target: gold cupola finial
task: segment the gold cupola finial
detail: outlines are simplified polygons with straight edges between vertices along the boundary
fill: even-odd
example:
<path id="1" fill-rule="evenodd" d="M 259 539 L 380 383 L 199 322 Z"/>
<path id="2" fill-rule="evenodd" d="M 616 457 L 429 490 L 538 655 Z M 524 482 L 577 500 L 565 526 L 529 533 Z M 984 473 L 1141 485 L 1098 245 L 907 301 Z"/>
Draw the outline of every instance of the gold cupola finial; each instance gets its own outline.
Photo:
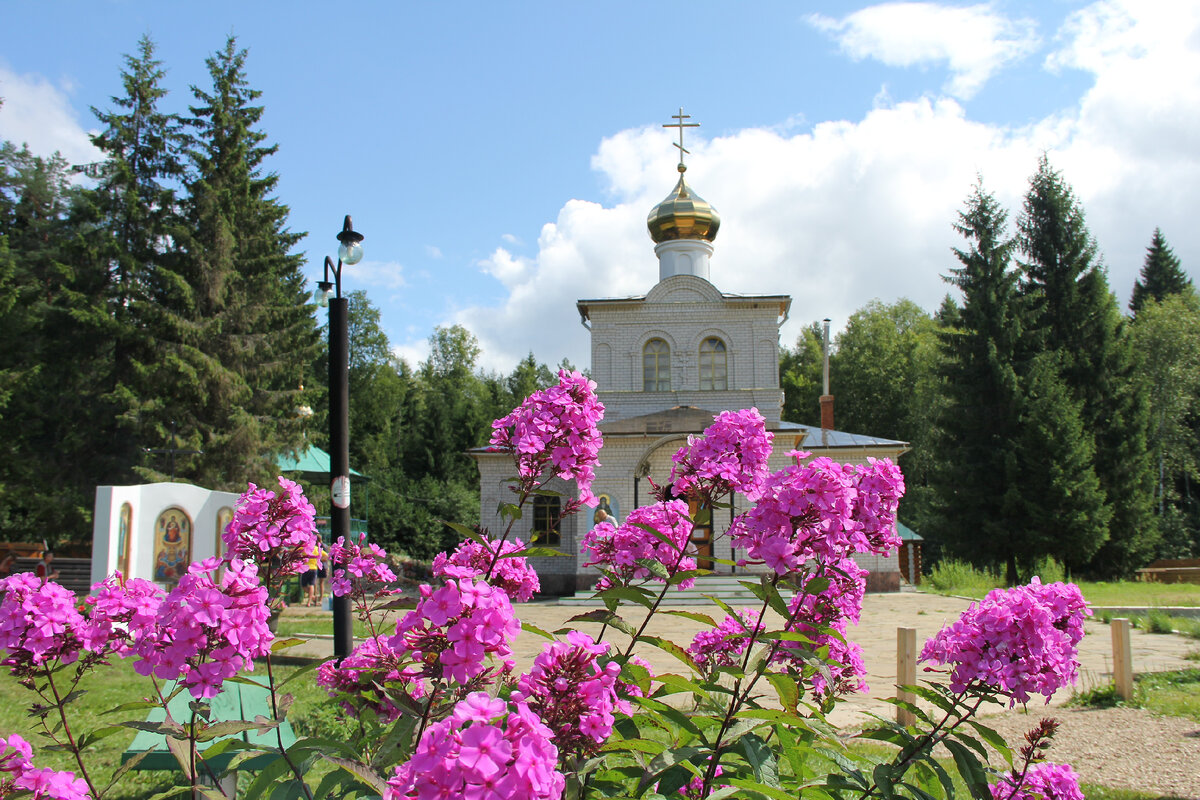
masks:
<path id="1" fill-rule="evenodd" d="M 711 242 L 715 239 L 720 223 L 720 217 L 716 210 L 693 191 L 686 183 L 684 176 L 687 168 L 683 157 L 690 152 L 684 147 L 683 138 L 684 128 L 699 127 L 699 123 L 684 122 L 691 116 L 684 114 L 681 106 L 678 114 L 671 117 L 678 122 L 662 124 L 664 128 L 673 127 L 679 129 L 679 142 L 673 144 L 680 150 L 680 160 L 677 168 L 680 176 L 676 186 L 668 197 L 652 209 L 648 217 L 647 224 L 651 238 L 657 244 L 667 241 L 685 239 L 696 239 Z"/>

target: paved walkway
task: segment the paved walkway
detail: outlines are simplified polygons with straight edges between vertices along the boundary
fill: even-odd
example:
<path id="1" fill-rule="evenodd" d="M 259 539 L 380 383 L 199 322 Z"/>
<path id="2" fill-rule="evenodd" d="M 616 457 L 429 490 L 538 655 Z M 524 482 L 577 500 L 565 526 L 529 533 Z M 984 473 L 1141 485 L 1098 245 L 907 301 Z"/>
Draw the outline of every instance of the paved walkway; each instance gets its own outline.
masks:
<path id="1" fill-rule="evenodd" d="M 866 711 L 894 718 L 895 709 L 878 698 L 894 696 L 897 627 L 916 627 L 918 648 L 944 625 L 956 619 L 969 604 L 968 600 L 929 594 L 908 592 L 866 595 L 861 625 L 851 631 L 849 637 L 863 648 L 870 692 L 851 696 L 837 707 L 831 719 L 838 724 L 853 724 Z M 1184 654 L 1200 650 L 1200 643 L 1177 635 L 1148 634 L 1136 629 L 1131 634 L 1135 673 L 1195 667 L 1196 662 L 1185 660 Z M 1109 682 L 1113 670 L 1110 626 L 1089 620 L 1081 647 L 1081 688 Z M 549 632 L 567 626 L 569 618 L 590 609 L 559 606 L 553 600 L 519 605 L 516 612 L 522 620 Z M 695 634 L 706 626 L 685 618 L 658 614 L 647 631 L 687 648 Z M 516 640 L 514 648 L 518 671 L 528 668 L 547 640 L 527 631 Z M 646 646 L 637 651 L 660 672 L 678 672 L 687 668 L 679 661 L 658 648 Z M 313 639 L 286 652 L 290 655 L 326 658 L 332 655 L 331 639 Z M 625 605 L 620 612 L 635 627 L 641 623 L 646 610 Z M 610 628 L 603 637 L 621 649 L 628 643 L 628 637 Z M 706 613 L 719 620 L 724 614 L 717 608 L 688 606 L 679 610 Z M 597 623 L 578 623 L 579 629 L 596 635 L 600 629 Z M 1062 691 L 1050 703 L 1057 706 L 1068 698 Z"/>

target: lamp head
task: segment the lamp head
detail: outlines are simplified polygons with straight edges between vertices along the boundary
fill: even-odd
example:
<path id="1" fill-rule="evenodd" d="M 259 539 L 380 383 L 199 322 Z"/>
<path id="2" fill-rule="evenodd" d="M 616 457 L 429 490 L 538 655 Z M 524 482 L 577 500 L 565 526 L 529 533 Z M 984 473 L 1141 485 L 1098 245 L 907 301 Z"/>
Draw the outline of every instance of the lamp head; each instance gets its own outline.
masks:
<path id="1" fill-rule="evenodd" d="M 319 307 L 326 308 L 329 303 L 329 299 L 333 292 L 333 283 L 328 281 L 319 281 L 317 284 L 317 290 L 313 295 Z"/>
<path id="2" fill-rule="evenodd" d="M 354 265 L 363 259 L 364 252 L 361 243 L 364 237 L 353 229 L 350 215 L 345 215 L 343 230 L 336 236 L 340 243 L 338 255 L 343 264 Z"/>

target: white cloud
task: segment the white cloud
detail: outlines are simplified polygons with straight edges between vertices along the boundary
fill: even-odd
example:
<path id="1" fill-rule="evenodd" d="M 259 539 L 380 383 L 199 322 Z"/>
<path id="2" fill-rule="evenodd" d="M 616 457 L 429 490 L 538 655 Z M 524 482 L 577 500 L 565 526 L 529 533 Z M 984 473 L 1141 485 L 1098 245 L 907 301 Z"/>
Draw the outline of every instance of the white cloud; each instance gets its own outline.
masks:
<path id="1" fill-rule="evenodd" d="M 443 259 L 443 253 L 439 247 L 431 245 L 426 245 L 425 248 L 426 254 L 430 257 L 436 259 Z"/>
<path id="2" fill-rule="evenodd" d="M 974 96 L 990 77 L 1006 65 L 1022 58 L 1034 50 L 1038 43 L 1035 23 L 1028 19 L 1011 20 L 996 12 L 990 4 L 956 7 L 924 2 L 893 2 L 867 7 L 839 19 L 813 14 L 807 18 L 811 25 L 835 39 L 846 54 L 856 60 L 871 58 L 890 66 L 909 67 L 944 63 L 952 74 L 944 89 L 952 95 L 964 99 Z"/>
<path id="3" fill-rule="evenodd" d="M 505 233 L 501 235 L 501 239 L 507 244 L 515 246 L 519 246 L 524 243 L 516 236 L 510 233 Z"/>
<path id="4" fill-rule="evenodd" d="M 352 266 L 343 266 L 343 278 L 346 282 L 366 287 L 375 287 L 394 290 L 404 288 L 407 284 L 403 266 L 397 262 L 385 261 L 366 261 L 366 260 Z"/>
<path id="5" fill-rule="evenodd" d="M 1006 127 L 974 121 L 957 101 L 928 99 L 877 106 L 858 121 L 821 122 L 807 132 L 753 129 L 690 144 L 688 183 L 720 210 L 723 222 L 712 263 L 712 281 L 725 292 L 790 293 L 794 306 L 781 340 L 790 345 L 804 324 L 829 315 L 837 327 L 868 300 L 908 297 L 932 311 L 950 288 L 940 277 L 956 264 L 949 249 L 962 243 L 951 227 L 978 174 L 1016 219 L 1028 180 L 1042 151 L 1074 187 L 1108 266 L 1111 287 L 1124 307 L 1154 227 L 1160 225 L 1185 267 L 1200 275 L 1200 229 L 1193 222 L 1200 194 L 1200 7 L 1170 18 L 1156 6 L 1099 3 L 1075 14 L 1064 29 L 1055 64 L 1094 73 L 1094 83 L 1076 103 L 1029 125 Z M 646 212 L 667 194 L 675 180 L 670 134 L 654 128 L 626 130 L 604 140 L 592 160 L 612 199 L 607 205 L 571 199 L 541 232 L 535 253 L 525 259 L 499 247 L 480 267 L 503 282 L 509 297 L 499 306 L 460 309 L 449 321 L 465 323 L 481 341 L 485 368 L 507 371 L 531 348 L 543 362 L 555 363 L 565 355 L 579 365 L 589 364 L 589 333 L 580 326 L 576 299 L 643 294 L 657 281 L 657 263 L 645 227 Z"/>
<path id="6" fill-rule="evenodd" d="M 0 138 L 19 144 L 27 144 L 34 154 L 46 157 L 58 151 L 72 164 L 85 164 L 103 160 L 103 154 L 91 144 L 89 133 L 78 120 L 67 96 L 70 91 L 69 85 L 57 87 L 40 76 L 16 74 L 0 65 L 0 98 L 4 99 L 0 111 Z"/>

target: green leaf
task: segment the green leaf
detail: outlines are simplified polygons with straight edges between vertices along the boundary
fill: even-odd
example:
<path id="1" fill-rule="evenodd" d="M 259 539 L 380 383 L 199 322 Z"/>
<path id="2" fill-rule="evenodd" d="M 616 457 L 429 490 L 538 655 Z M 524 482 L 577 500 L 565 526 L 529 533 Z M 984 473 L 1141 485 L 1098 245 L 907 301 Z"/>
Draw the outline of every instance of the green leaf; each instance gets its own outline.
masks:
<path id="1" fill-rule="evenodd" d="M 759 782 L 775 788 L 780 788 L 780 782 L 777 757 L 774 750 L 765 740 L 754 734 L 748 734 L 741 739 L 740 744 L 754 772 L 755 778 Z"/>
<path id="2" fill-rule="evenodd" d="M 330 756 L 322 753 L 323 758 L 333 764 L 349 772 L 382 795 L 387 791 L 386 781 L 377 773 L 369 767 L 356 761 Z M 249 798 L 255 796 L 248 793 Z"/>
<path id="3" fill-rule="evenodd" d="M 510 503 L 501 503 L 498 507 L 498 513 L 502 519 L 515 521 L 521 519 L 523 513 L 520 506 Z"/>
<path id="4" fill-rule="evenodd" d="M 671 576 L 667 583 L 673 587 L 689 579 L 713 574 L 712 570 L 699 569 L 686 570 L 680 571 Z"/>
<path id="5" fill-rule="evenodd" d="M 479 544 L 484 547 L 487 552 L 491 553 L 493 552 L 491 548 L 482 536 L 473 529 L 465 525 L 458 523 L 442 520 L 442 523 L 453 530 L 466 538 Z M 517 517 L 519 519 L 519 508 Z M 500 507 L 503 509 L 505 504 Z"/>
<path id="6" fill-rule="evenodd" d="M 700 506 L 692 517 L 693 525 L 700 527 L 704 527 L 710 525 L 712 518 L 712 514 L 710 509 L 705 506 Z"/>
<path id="7" fill-rule="evenodd" d="M 299 667 L 290 675 L 276 685 L 276 690 L 280 690 L 289 683 L 299 677 L 319 667 L 324 662 L 318 661 L 311 661 Z"/>
<path id="8" fill-rule="evenodd" d="M 646 591 L 635 587 L 621 587 L 619 586 L 610 588 L 598 593 L 598 597 L 604 600 L 624 600 L 636 603 L 641 605 L 648 609 L 653 608 L 654 604 L 653 599 L 647 596 Z"/>
<path id="9" fill-rule="evenodd" d="M 306 640 L 293 637 L 294 638 L 281 639 L 277 639 L 271 643 L 270 651 L 273 653 L 287 649 L 302 644 L 306 643 Z"/>
<path id="10" fill-rule="evenodd" d="M 1013 756 L 1012 751 L 1003 737 L 995 730 L 987 726 L 973 720 L 968 720 L 968 722 L 979 735 L 986 742 L 1000 754 L 1004 758 L 1011 768 L 1013 764 Z"/>
<path id="11" fill-rule="evenodd" d="M 647 570 L 651 574 L 660 579 L 665 580 L 669 580 L 669 574 L 666 566 L 656 559 L 648 558 L 640 558 L 635 560 L 635 564 Z"/>
<path id="12" fill-rule="evenodd" d="M 943 741 L 944 746 L 949 749 L 954 758 L 956 766 L 959 772 L 975 800 L 992 800 L 992 795 L 988 786 L 987 775 L 982 765 L 974 753 L 958 741 L 948 738 Z"/>
<path id="13" fill-rule="evenodd" d="M 101 740 L 117 733 L 121 733 L 125 731 L 126 727 L 122 725 L 113 725 L 102 727 L 85 733 L 78 739 L 78 748 L 82 750 Z"/>
<path id="14" fill-rule="evenodd" d="M 144 759 L 154 750 L 145 750 L 138 753 L 124 762 L 114 772 L 108 784 L 101 790 L 100 795 L 105 796 L 118 782 L 126 773 L 135 768 Z"/>
<path id="15" fill-rule="evenodd" d="M 678 710 L 666 704 L 651 698 L 637 697 L 630 699 L 634 704 L 653 711 L 666 718 L 679 727 L 700 737 L 701 731 L 691 719 Z"/>
<path id="16" fill-rule="evenodd" d="M 203 727 L 195 736 L 197 742 L 209 741 L 224 736 L 228 736 L 251 730 L 266 731 L 277 727 L 278 722 L 264 722 L 266 723 L 228 720 L 215 723 Z"/>
<path id="17" fill-rule="evenodd" d="M 643 739 L 614 739 L 607 742 L 599 749 L 603 752 L 639 752 L 653 755 L 657 755 L 665 751 L 666 746 L 656 741 Z"/>
<path id="18" fill-rule="evenodd" d="M 796 713 L 801 691 L 795 679 L 787 674 L 768 672 L 764 676 L 775 689 L 781 705 L 790 712 Z"/>
<path id="19" fill-rule="evenodd" d="M 665 615 L 676 616 L 688 619 L 705 624 L 711 627 L 716 627 L 717 623 L 709 616 L 702 613 L 679 610 L 664 610 L 657 612 Z"/>
<path id="20" fill-rule="evenodd" d="M 521 629 L 550 640 L 556 640 L 555 636 L 539 627 L 527 622 L 521 621 Z"/>
<path id="21" fill-rule="evenodd" d="M 643 636 L 641 640 L 658 648 L 672 655 L 690 667 L 695 673 L 699 674 L 702 672 L 691 656 L 683 649 L 674 643 L 662 638 L 655 636 Z"/>
<path id="22" fill-rule="evenodd" d="M 499 556 L 499 559 L 505 559 L 521 557 L 526 558 L 561 557 L 568 556 L 569 554 L 558 549 L 546 547 L 528 547 L 523 550 L 505 553 Z"/>
<path id="23" fill-rule="evenodd" d="M 658 681 L 664 687 L 674 691 L 661 692 L 661 694 L 670 694 L 676 692 L 689 692 L 700 695 L 707 698 L 709 695 L 705 688 L 693 681 L 677 674 L 668 673 L 661 675 L 655 676 L 654 680 Z"/>
<path id="24" fill-rule="evenodd" d="M 268 786 L 276 780 L 290 773 L 290 768 L 285 759 L 279 758 L 269 762 L 261 769 L 247 788 L 244 795 L 239 791 L 239 795 L 249 798 L 262 798 L 268 796 L 266 790 Z"/>
<path id="25" fill-rule="evenodd" d="M 887 800 L 894 797 L 893 788 L 893 776 L 892 765 L 885 763 L 881 763 L 876 765 L 873 771 L 873 779 L 879 792 L 881 797 Z"/>
<path id="26" fill-rule="evenodd" d="M 726 778 L 722 776 L 721 781 L 748 791 L 760 793 L 776 800 L 796 800 L 795 796 L 781 789 L 777 788 L 752 780 L 740 778 Z"/>

